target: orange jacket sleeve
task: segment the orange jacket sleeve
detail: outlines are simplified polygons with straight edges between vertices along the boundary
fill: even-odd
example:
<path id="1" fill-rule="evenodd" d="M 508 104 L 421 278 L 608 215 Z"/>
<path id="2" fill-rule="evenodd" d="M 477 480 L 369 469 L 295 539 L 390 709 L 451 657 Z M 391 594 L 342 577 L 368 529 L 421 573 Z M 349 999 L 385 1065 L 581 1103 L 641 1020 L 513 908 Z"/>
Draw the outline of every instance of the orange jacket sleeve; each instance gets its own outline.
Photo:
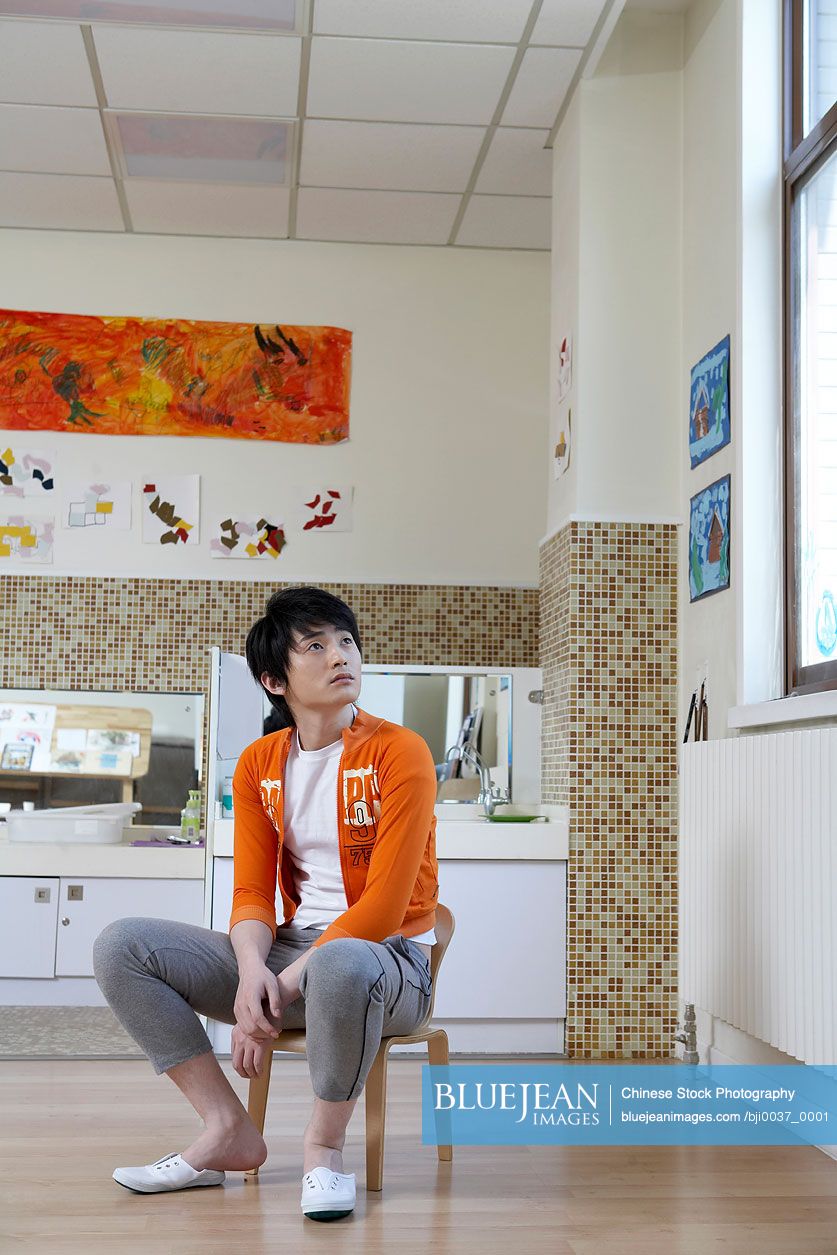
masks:
<path id="1" fill-rule="evenodd" d="M 355 937 L 379 942 L 401 927 L 419 873 L 433 819 L 437 788 L 435 767 L 429 747 L 417 733 L 399 739 L 387 748 L 377 769 L 382 808 L 377 825 L 377 838 L 372 852 L 365 886 L 360 898 L 323 931 L 312 948 L 339 937 Z"/>
<path id="2" fill-rule="evenodd" d="M 234 818 L 234 890 L 229 929 L 242 920 L 253 919 L 266 923 L 271 927 L 275 939 L 277 928 L 275 904 L 277 888 L 278 862 L 278 835 L 263 807 L 255 757 L 250 746 L 240 757 L 233 778 Z"/>

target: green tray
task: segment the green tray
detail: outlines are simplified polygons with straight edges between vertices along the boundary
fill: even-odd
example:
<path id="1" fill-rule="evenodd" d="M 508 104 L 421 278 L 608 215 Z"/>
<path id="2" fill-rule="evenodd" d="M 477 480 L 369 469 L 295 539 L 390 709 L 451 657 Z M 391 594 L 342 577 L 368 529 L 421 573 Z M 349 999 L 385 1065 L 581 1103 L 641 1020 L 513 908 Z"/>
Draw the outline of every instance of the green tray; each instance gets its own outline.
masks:
<path id="1" fill-rule="evenodd" d="M 496 814 L 485 817 L 488 822 L 511 822 L 524 823 L 533 821 L 542 818 L 539 816 L 508 814 Z"/>

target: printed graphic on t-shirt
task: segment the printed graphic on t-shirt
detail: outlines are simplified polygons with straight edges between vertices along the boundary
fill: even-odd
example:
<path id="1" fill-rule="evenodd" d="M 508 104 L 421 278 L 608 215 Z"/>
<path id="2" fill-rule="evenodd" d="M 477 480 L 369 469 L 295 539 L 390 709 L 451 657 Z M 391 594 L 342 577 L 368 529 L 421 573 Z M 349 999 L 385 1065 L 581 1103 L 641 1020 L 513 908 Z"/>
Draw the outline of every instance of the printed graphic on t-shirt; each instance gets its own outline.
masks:
<path id="1" fill-rule="evenodd" d="M 277 832 L 280 832 L 280 823 L 282 814 L 281 793 L 282 780 L 264 779 L 260 781 L 260 789 L 264 810 Z"/>
<path id="2" fill-rule="evenodd" d="M 344 821 L 349 831 L 349 841 L 347 851 L 355 868 L 362 863 L 368 865 L 375 842 L 377 820 L 381 813 L 380 794 L 376 769 L 372 765 L 357 769 L 347 769 L 343 771 L 343 799 Z"/>

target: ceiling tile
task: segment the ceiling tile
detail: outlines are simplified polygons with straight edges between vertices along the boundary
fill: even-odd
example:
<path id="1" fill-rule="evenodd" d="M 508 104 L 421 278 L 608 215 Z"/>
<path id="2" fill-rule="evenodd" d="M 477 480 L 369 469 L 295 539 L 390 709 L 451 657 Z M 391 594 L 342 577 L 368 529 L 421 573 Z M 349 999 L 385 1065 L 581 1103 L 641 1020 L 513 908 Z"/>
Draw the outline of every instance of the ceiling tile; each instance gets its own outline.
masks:
<path id="1" fill-rule="evenodd" d="M 551 243 L 552 202 L 550 198 L 510 196 L 474 195 L 470 199 L 455 242 L 459 245 L 469 245 L 489 247 L 549 250 Z"/>
<path id="2" fill-rule="evenodd" d="M 206 117 L 194 115 L 129 112 L 107 114 L 124 176 L 157 179 L 176 179 L 189 182 L 290 185 L 294 144 L 295 122 L 237 117 Z"/>
<path id="3" fill-rule="evenodd" d="M 543 4 L 530 39 L 530 44 L 544 44 L 585 47 L 589 40 L 595 25 L 605 5 L 603 0 L 543 0 Z M 661 0 L 653 0 L 654 5 L 659 4 Z"/>
<path id="4" fill-rule="evenodd" d="M 294 30 L 296 0 L 176 0 L 97 0 L 93 6 L 89 0 L 0 0 L 0 13 L 42 16 L 66 19 L 109 21 L 184 26 Z"/>
<path id="5" fill-rule="evenodd" d="M 449 192 L 465 191 L 485 133 L 484 127 L 436 126 L 309 120 L 304 124 L 300 184 L 309 186 Z"/>
<path id="6" fill-rule="evenodd" d="M 77 26 L 12 20 L 0 20 L 0 101 L 14 103 L 95 106 L 97 102 L 94 87 L 80 30 Z"/>
<path id="7" fill-rule="evenodd" d="M 538 196 L 551 196 L 553 155 L 552 150 L 543 148 L 550 131 L 510 128 L 498 128 L 495 132 L 476 184 L 475 190 L 480 193 L 495 193 Z"/>
<path id="8" fill-rule="evenodd" d="M 197 184 L 144 180 L 129 180 L 124 185 L 133 227 L 136 232 L 286 238 L 288 226 L 289 190 L 284 188 L 243 187 L 228 185 Z"/>
<path id="9" fill-rule="evenodd" d="M 573 49 L 551 48 L 529 48 L 525 54 L 501 120 L 504 126 L 541 127 L 552 127 L 581 57 L 581 52 Z"/>
<path id="10" fill-rule="evenodd" d="M 486 124 L 491 120 L 515 54 L 512 47 L 316 37 L 312 42 L 307 111 L 308 116 L 375 121 Z"/>
<path id="11" fill-rule="evenodd" d="M 338 240 L 358 242 L 385 243 L 446 244 L 461 198 L 455 195 L 385 191 L 366 191 L 308 188 L 301 188 L 298 195 L 297 224 L 297 237 L 303 239 Z"/>
<path id="12" fill-rule="evenodd" d="M 300 40 L 295 37 L 210 33 L 111 26 L 95 26 L 94 37 L 109 107 L 116 109 L 296 116 L 297 106 L 300 51 Z"/>
<path id="13" fill-rule="evenodd" d="M 162 232 L 166 235 L 263 236 L 284 240 L 287 235 L 287 210 L 291 196 L 286 187 L 233 187 L 229 184 L 156 182 L 142 178 L 124 184 L 134 231 Z"/>
<path id="14" fill-rule="evenodd" d="M 111 171 L 99 111 L 81 108 L 66 108 L 0 104 L 0 169 L 87 175 L 110 175 Z"/>
<path id="15" fill-rule="evenodd" d="M 0 0 L 0 13 L 34 14 L 38 18 L 62 18 L 83 21 L 130 21 L 134 23 L 147 23 L 157 26 L 233 26 L 240 28 L 294 30 L 295 0 L 96 0 L 93 6 L 89 0 Z"/>
<path id="16" fill-rule="evenodd" d="M 484 0 L 422 0 L 354 0 L 348 5 L 345 0 L 316 0 L 313 24 L 314 33 L 378 38 L 478 42 L 519 42 L 531 9 L 531 0 L 503 0 L 503 4 L 486 4 Z"/>
<path id="17" fill-rule="evenodd" d="M 48 227 L 71 230 L 123 231 L 124 227 L 114 184 L 111 179 L 34 173 L 0 173 L 0 227 Z"/>

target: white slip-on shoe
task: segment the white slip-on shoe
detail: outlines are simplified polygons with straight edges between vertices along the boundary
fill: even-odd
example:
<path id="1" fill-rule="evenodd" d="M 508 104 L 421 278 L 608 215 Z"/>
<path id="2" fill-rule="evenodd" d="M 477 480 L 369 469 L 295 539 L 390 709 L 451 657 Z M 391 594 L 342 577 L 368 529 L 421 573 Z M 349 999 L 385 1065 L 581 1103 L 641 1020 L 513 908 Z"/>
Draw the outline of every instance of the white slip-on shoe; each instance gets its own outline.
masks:
<path id="1" fill-rule="evenodd" d="M 193 1168 L 181 1158 L 179 1153 L 172 1153 L 149 1165 L 122 1167 L 116 1169 L 113 1173 L 113 1179 L 121 1185 L 136 1192 L 143 1193 L 165 1192 L 195 1187 L 221 1185 L 225 1180 L 225 1171 L 207 1170 L 199 1171 Z"/>
<path id="2" fill-rule="evenodd" d="M 302 1185 L 301 1206 L 304 1215 L 311 1219 L 321 1221 L 335 1220 L 350 1214 L 354 1209 L 356 1198 L 356 1181 L 355 1174 L 343 1174 L 334 1172 L 328 1168 L 320 1166 L 303 1175 Z"/>

